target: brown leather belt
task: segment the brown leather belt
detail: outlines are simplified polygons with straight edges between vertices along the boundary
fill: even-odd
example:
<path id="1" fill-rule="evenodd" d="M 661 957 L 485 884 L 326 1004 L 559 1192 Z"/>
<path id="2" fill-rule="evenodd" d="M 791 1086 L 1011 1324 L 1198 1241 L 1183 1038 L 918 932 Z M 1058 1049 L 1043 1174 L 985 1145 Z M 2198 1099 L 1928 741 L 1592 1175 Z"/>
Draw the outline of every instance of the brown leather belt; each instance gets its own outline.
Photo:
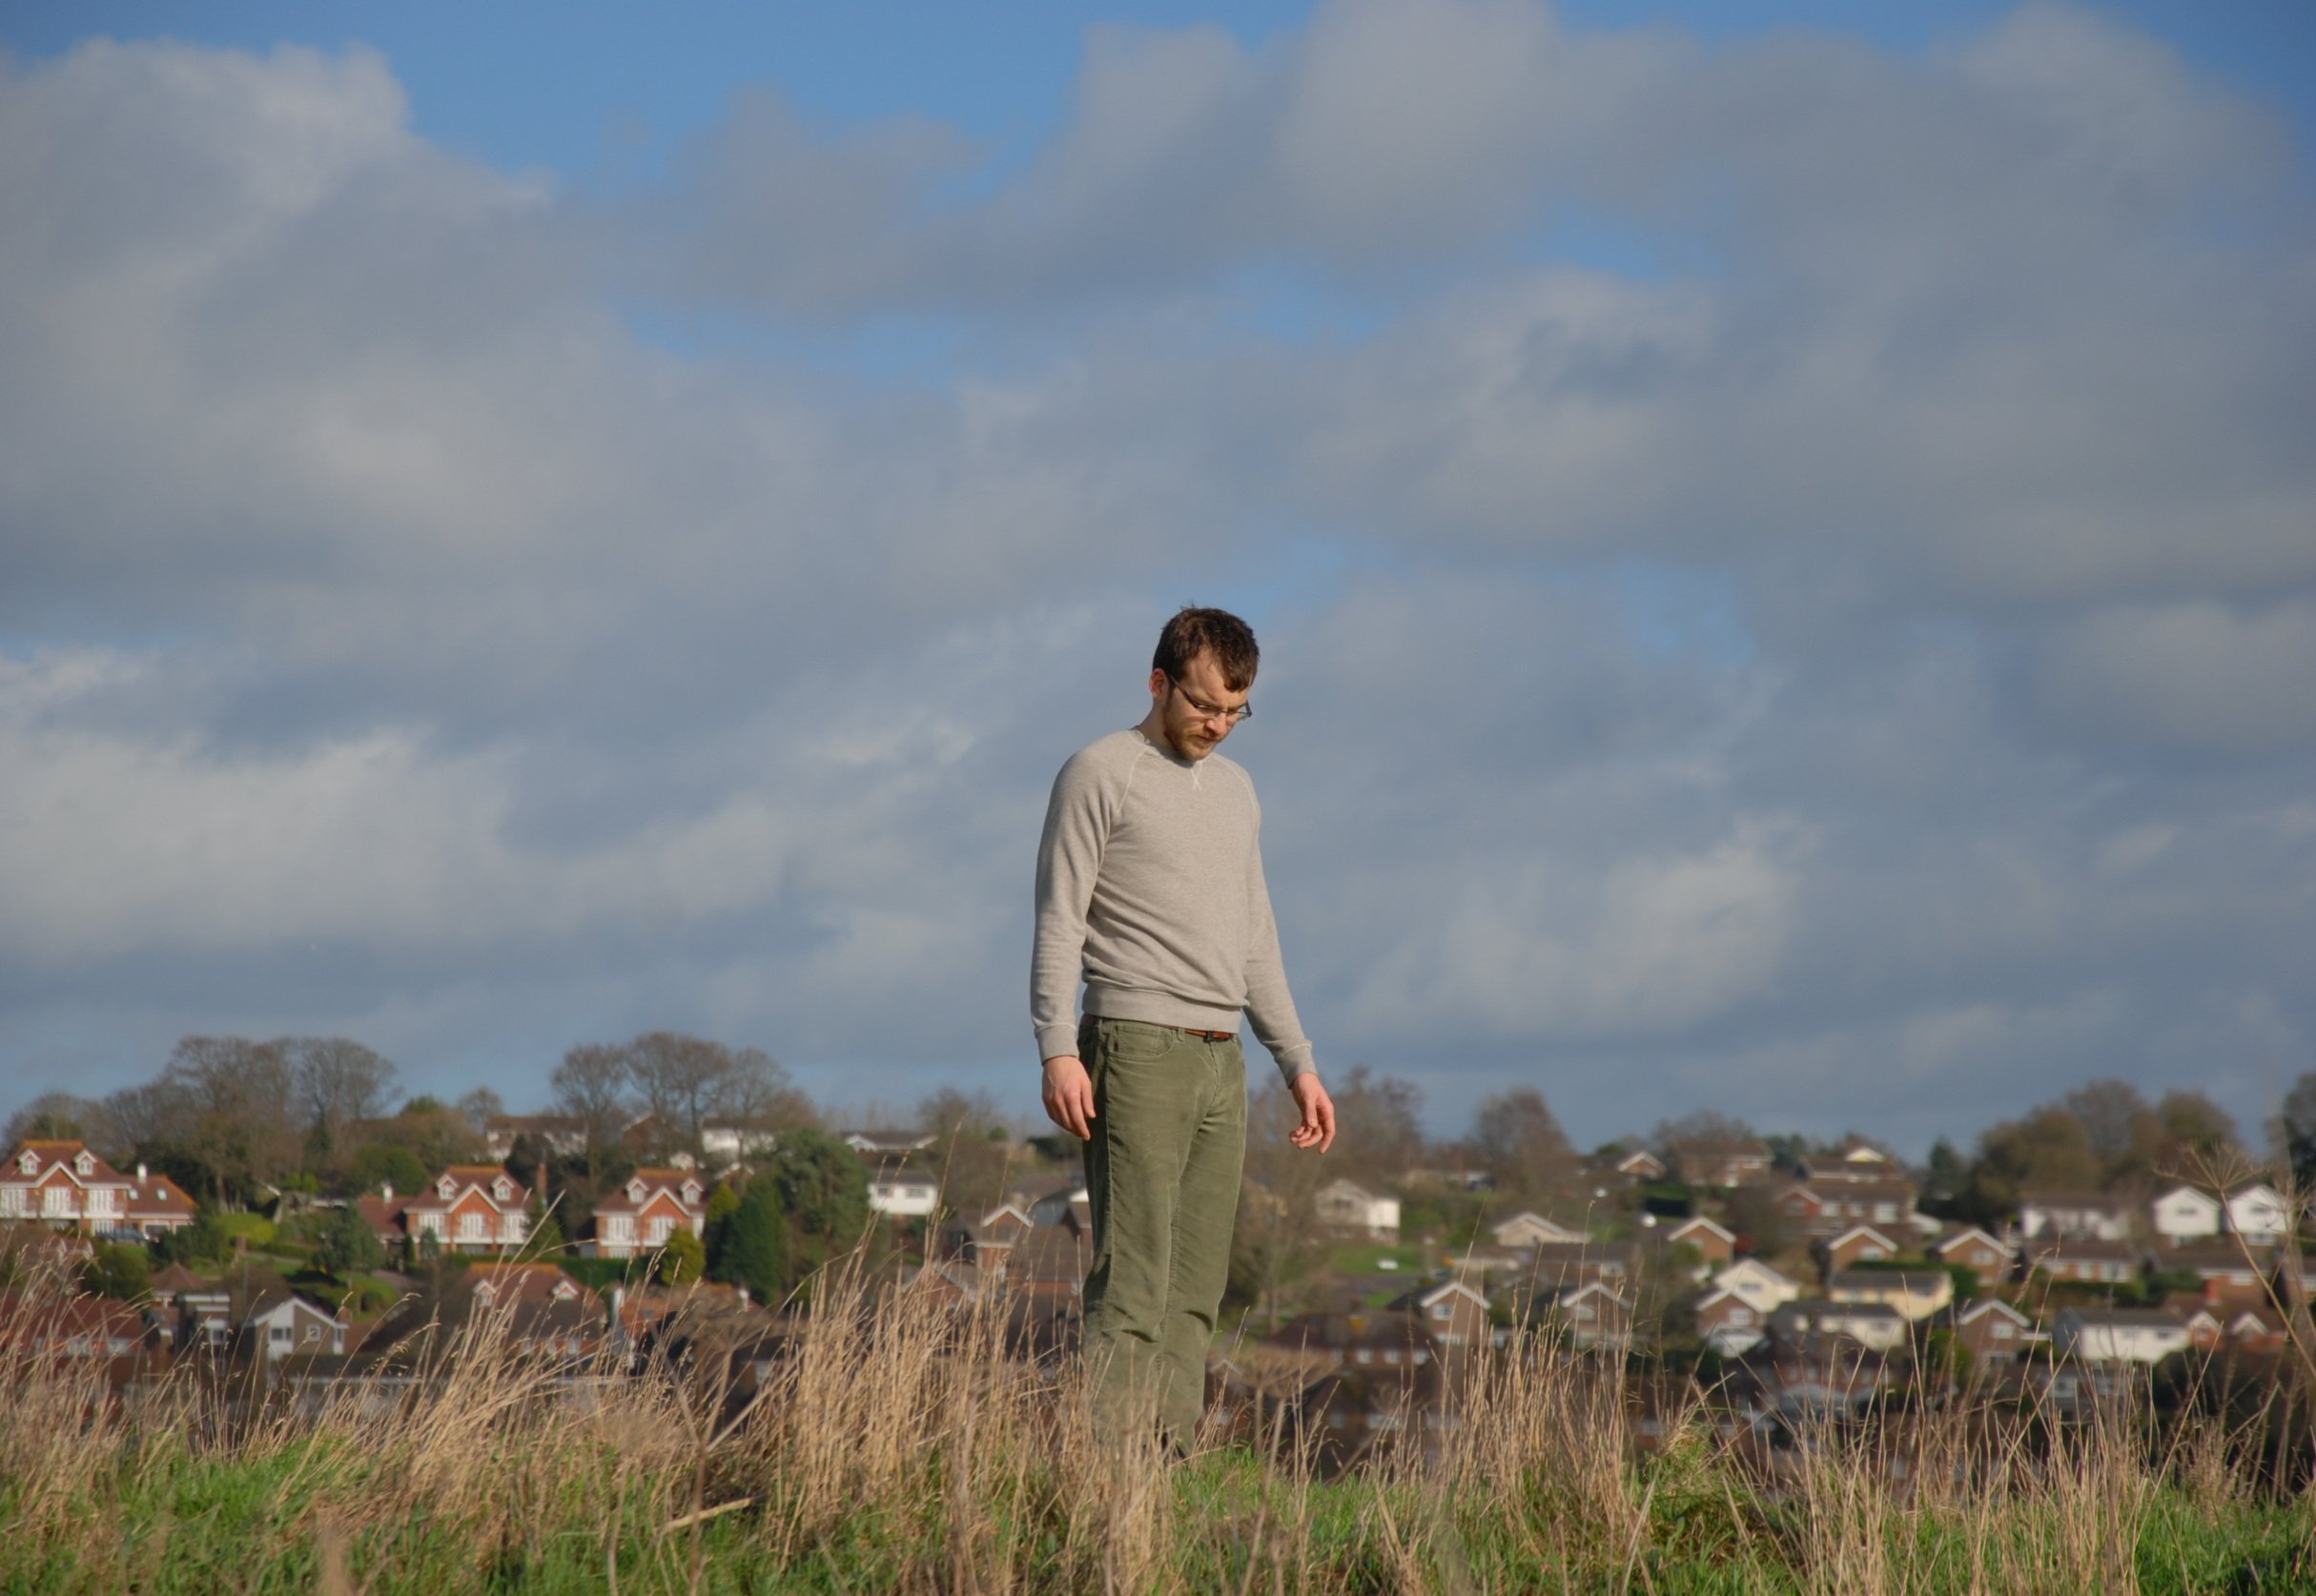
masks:
<path id="1" fill-rule="evenodd" d="M 1213 1031 L 1178 1027 L 1167 1027 L 1191 1037 L 1216 1042 L 1235 1039 L 1237 1032 Z"/>

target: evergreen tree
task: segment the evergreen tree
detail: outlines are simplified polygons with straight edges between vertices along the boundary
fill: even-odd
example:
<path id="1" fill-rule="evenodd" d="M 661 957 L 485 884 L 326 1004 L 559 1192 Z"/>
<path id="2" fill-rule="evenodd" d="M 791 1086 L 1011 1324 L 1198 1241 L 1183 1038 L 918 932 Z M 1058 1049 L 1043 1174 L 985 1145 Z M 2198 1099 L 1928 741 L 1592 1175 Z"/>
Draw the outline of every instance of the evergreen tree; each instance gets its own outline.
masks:
<path id="1" fill-rule="evenodd" d="M 689 1283 L 698 1280 L 704 1273 L 707 1257 L 704 1242 L 687 1227 L 679 1227 L 670 1234 L 658 1258 L 656 1268 L 657 1278 L 661 1282 L 673 1285 Z"/>
<path id="2" fill-rule="evenodd" d="M 800 1129 L 784 1136 L 781 1151 L 769 1169 L 778 1182 L 780 1198 L 789 1217 L 792 1238 L 791 1265 L 798 1274 L 809 1272 L 861 1242 L 871 1221 L 866 1170 L 858 1154 L 844 1141 L 822 1130 Z"/>
<path id="3" fill-rule="evenodd" d="M 312 1257 L 314 1265 L 342 1281 L 359 1272 L 382 1266 L 386 1260 L 383 1245 L 357 1207 L 351 1204 L 334 1212 L 320 1228 Z"/>
<path id="4" fill-rule="evenodd" d="M 752 1178 L 729 1214 L 717 1222 L 721 1245 L 715 1250 L 713 1279 L 746 1287 L 755 1300 L 767 1306 L 776 1305 L 784 1297 L 788 1281 L 788 1218 L 777 1183 L 767 1172 Z"/>

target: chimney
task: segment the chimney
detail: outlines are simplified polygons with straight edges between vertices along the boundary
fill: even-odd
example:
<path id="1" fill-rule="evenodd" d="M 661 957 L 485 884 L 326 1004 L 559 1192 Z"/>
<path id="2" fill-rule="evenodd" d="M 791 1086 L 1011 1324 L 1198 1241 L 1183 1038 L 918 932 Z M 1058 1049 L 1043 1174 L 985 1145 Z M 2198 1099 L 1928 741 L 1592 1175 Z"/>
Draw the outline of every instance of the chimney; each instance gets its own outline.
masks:
<path id="1" fill-rule="evenodd" d="M 750 1300 L 748 1289 L 745 1284 L 734 1287 L 739 1304 L 744 1308 L 749 1305 Z"/>
<path id="2" fill-rule="evenodd" d="M 390 1202 L 394 1197 L 394 1189 L 392 1183 L 389 1181 L 381 1183 L 381 1196 L 383 1199 Z"/>
<path id="3" fill-rule="evenodd" d="M 139 1182 L 145 1182 L 149 1177 L 147 1163 L 140 1161 L 136 1167 L 136 1177 Z"/>

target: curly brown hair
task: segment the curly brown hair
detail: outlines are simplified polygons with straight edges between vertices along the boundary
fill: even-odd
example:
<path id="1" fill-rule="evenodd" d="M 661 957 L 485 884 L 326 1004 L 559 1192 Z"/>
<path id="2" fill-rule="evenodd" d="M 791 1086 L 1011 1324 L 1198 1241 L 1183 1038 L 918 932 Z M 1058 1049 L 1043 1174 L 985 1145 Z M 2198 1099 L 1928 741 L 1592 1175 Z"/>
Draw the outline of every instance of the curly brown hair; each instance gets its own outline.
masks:
<path id="1" fill-rule="evenodd" d="M 1258 671 L 1260 649 L 1250 626 L 1240 617 L 1219 608 L 1183 606 L 1164 624 L 1154 655 L 1152 667 L 1175 681 L 1201 652 L 1211 651 L 1230 691 L 1242 692 L 1250 687 Z"/>

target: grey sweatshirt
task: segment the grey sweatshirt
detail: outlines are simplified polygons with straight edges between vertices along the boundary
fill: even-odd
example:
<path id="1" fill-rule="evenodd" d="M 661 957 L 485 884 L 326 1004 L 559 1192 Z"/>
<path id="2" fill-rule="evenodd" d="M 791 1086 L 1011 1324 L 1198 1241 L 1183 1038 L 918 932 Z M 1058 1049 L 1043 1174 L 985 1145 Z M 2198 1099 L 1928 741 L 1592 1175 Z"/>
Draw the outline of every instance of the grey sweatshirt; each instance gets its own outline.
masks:
<path id="1" fill-rule="evenodd" d="M 1260 811 L 1251 780 L 1239 765 L 1216 752 L 1195 762 L 1159 747 L 1136 727 L 1107 735 L 1072 756 L 1055 781 L 1037 858 L 1031 1007 L 1041 1059 L 1078 1053 L 1073 999 L 1082 974 L 1085 1013 L 1192 1029 L 1236 1032 L 1243 1013 L 1287 1080 L 1316 1068 L 1286 982 L 1260 853 Z"/>

